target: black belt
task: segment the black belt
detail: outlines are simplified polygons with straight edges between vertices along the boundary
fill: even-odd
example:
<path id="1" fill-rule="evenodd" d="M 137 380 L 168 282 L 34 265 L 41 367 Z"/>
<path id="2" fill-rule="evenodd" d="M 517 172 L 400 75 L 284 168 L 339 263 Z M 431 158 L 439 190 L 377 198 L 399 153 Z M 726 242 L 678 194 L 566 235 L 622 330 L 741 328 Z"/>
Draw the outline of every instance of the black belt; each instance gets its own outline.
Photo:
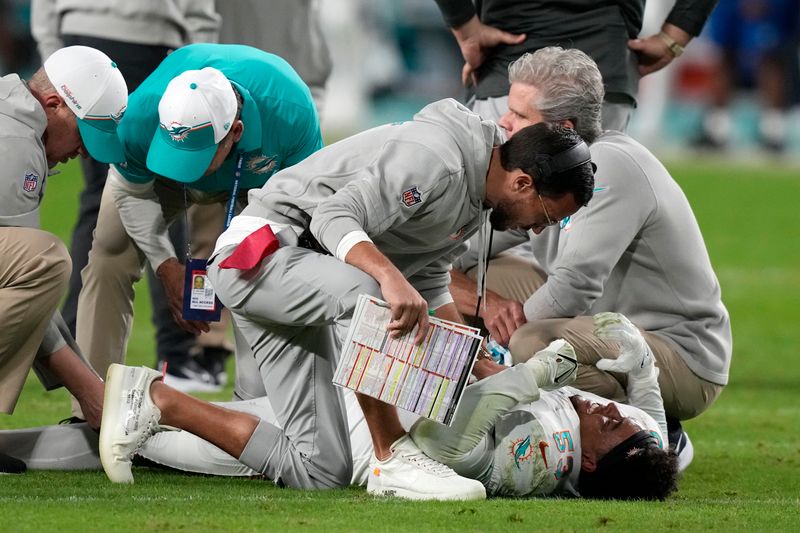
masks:
<path id="1" fill-rule="evenodd" d="M 330 252 L 323 247 L 313 235 L 307 226 L 298 238 L 298 246 L 324 255 L 333 256 Z"/>

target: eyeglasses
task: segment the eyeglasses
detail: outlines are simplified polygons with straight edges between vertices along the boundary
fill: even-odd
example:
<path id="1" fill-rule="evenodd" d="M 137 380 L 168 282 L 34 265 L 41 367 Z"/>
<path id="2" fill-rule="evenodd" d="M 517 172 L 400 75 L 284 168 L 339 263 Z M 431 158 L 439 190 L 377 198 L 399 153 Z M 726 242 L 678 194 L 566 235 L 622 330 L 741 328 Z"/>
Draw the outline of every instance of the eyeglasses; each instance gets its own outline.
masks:
<path id="1" fill-rule="evenodd" d="M 541 195 L 537 191 L 537 196 L 542 207 L 547 223 L 543 226 L 547 227 L 556 225 L 560 222 L 557 220 L 552 220 L 542 199 Z"/>

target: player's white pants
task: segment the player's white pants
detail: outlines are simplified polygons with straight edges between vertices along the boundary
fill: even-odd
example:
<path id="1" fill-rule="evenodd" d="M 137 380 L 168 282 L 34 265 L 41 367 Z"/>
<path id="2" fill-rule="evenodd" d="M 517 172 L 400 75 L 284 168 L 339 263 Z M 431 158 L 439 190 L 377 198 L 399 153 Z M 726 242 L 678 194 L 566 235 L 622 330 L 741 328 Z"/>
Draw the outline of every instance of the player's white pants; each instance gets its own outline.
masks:
<path id="1" fill-rule="evenodd" d="M 89 428 L 86 423 L 76 424 L 47 426 L 32 428 L 0 431 L 0 451 L 24 461 L 30 470 L 102 470 L 98 450 L 98 434 Z M 164 431 L 156 434 L 146 442 L 139 455 L 161 465 L 189 472 L 223 476 L 252 476 L 261 475 L 214 445 L 186 431 Z M 353 458 L 353 484 L 365 485 L 372 449 L 371 438 L 362 413 L 354 394 L 347 391 L 344 396 L 347 411 Z M 278 424 L 277 419 L 268 399 L 264 397 L 245 401 L 216 402 L 226 408 L 250 413 L 272 424 Z M 410 427 L 417 417 L 406 413 L 400 417 L 405 427 Z"/>

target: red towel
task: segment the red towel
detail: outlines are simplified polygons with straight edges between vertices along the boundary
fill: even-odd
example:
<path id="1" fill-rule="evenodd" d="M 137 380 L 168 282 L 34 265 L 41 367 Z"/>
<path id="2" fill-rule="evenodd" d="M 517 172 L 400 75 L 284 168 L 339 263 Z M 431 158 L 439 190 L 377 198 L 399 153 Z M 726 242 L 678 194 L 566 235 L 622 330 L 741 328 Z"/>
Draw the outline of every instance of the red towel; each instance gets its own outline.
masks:
<path id="1" fill-rule="evenodd" d="M 275 252 L 279 247 L 279 242 L 268 224 L 252 233 L 248 236 L 237 246 L 232 254 L 218 265 L 219 267 L 225 269 L 231 268 L 246 271 L 251 269 L 258 265 L 265 257 Z"/>

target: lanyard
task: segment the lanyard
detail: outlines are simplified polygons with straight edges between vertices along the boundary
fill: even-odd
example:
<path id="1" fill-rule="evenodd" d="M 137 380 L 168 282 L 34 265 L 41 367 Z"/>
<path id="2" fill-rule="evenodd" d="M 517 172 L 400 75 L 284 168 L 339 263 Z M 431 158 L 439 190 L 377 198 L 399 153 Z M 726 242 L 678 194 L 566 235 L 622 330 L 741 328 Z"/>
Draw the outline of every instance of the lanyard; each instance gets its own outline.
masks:
<path id="1" fill-rule="evenodd" d="M 224 230 L 227 230 L 233 218 L 238 194 L 241 175 L 241 171 L 243 160 L 243 154 L 240 154 L 238 157 L 234 174 L 233 184 L 226 211 L 226 218 L 224 228 Z"/>
<path id="2" fill-rule="evenodd" d="M 223 231 L 228 229 L 234 215 L 241 177 L 241 170 L 243 162 L 243 154 L 240 154 L 237 159 L 234 175 L 233 183 L 230 195 L 226 209 L 226 218 Z M 188 260 L 192 260 L 191 251 L 191 232 L 188 217 L 188 207 L 187 188 L 184 183 L 183 187 L 185 224 L 186 228 L 187 244 L 186 255 Z"/>

